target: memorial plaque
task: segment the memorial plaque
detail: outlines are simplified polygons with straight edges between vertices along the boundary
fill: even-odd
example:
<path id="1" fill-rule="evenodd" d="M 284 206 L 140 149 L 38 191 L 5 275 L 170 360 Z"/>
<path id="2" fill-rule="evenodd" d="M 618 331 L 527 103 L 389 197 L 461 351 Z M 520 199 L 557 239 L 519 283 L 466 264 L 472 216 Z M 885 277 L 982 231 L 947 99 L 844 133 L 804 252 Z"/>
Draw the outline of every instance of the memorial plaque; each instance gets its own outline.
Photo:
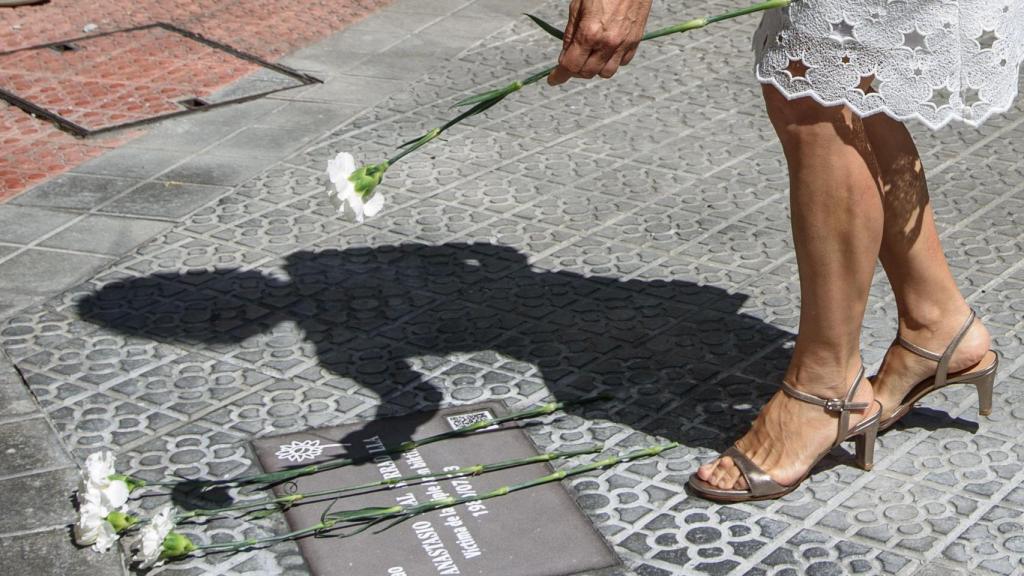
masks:
<path id="1" fill-rule="evenodd" d="M 562 485 L 553 483 L 495 498 L 422 514 L 376 534 L 372 529 L 348 538 L 304 538 L 297 543 L 312 572 L 317 575 L 382 576 L 482 575 L 491 576 L 559 576 L 599 571 L 620 566 L 620 561 Z M 511 422 L 499 428 L 430 444 L 403 454 L 385 455 L 380 450 L 405 442 L 403 416 L 253 440 L 258 458 L 267 472 L 311 464 L 340 456 L 375 457 L 373 461 L 296 479 L 295 485 L 275 488 L 279 494 L 316 491 L 417 474 L 427 480 L 348 496 L 334 503 L 332 511 L 420 503 L 448 496 L 458 497 L 485 493 L 501 486 L 523 482 L 552 472 L 550 464 L 534 464 L 465 478 L 431 481 L 429 477 L 449 469 L 536 455 L 540 453 L 524 431 Z M 455 429 L 481 418 L 505 415 L 507 410 L 498 402 L 441 410 L 419 426 L 413 438 L 421 438 Z M 293 531 L 317 524 L 328 503 L 321 502 L 292 507 L 284 514 Z"/>

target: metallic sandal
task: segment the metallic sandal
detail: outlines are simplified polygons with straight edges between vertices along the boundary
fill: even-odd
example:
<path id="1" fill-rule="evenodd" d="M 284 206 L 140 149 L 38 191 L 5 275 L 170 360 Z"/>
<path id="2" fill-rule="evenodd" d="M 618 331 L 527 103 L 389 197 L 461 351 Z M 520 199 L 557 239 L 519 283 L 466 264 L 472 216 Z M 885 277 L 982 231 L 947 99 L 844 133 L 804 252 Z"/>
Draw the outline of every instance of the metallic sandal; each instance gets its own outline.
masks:
<path id="1" fill-rule="evenodd" d="M 739 502 L 779 498 L 793 491 L 808 477 L 815 466 L 834 448 L 843 442 L 852 439 L 856 441 L 856 459 L 859 466 L 867 471 L 873 467 L 873 452 L 881 414 L 881 404 L 875 400 L 878 410 L 851 429 L 849 427 L 849 411 L 865 411 L 872 405 L 867 403 L 856 403 L 851 401 L 866 373 L 862 365 L 845 399 L 826 399 L 797 390 L 783 381 L 781 388 L 784 393 L 794 399 L 822 407 L 828 412 L 839 413 L 837 440 L 817 458 L 801 479 L 791 485 L 784 486 L 771 479 L 770 475 L 761 469 L 734 445 L 722 454 L 731 458 L 747 482 L 748 489 L 742 490 L 720 489 L 702 480 L 694 473 L 689 480 L 689 486 L 698 495 L 707 499 L 722 502 Z"/>
<path id="2" fill-rule="evenodd" d="M 910 343 L 898 334 L 895 342 L 916 355 L 937 362 L 938 366 L 935 375 L 919 382 L 908 392 L 903 401 L 888 418 L 883 419 L 880 424 L 880 430 L 888 429 L 909 412 L 921 398 L 937 390 L 953 384 L 971 384 L 976 387 L 979 399 L 979 415 L 988 416 L 992 409 L 993 388 L 999 361 L 998 351 L 990 350 L 994 358 L 986 368 L 977 369 L 990 355 L 985 356 L 979 364 L 967 369 L 951 373 L 948 370 L 949 363 L 957 347 L 972 325 L 976 315 L 972 309 L 967 319 L 942 354 L 935 353 Z"/>

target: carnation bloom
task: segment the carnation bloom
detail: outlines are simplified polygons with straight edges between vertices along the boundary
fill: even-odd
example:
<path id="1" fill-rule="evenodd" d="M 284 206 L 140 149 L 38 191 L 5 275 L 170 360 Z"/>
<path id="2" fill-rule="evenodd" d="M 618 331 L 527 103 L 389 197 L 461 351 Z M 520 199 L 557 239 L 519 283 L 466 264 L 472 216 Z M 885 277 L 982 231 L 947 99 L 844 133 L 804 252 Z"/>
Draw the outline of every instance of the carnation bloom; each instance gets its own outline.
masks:
<path id="1" fill-rule="evenodd" d="M 147 524 L 141 530 L 138 544 L 139 548 L 136 557 L 141 563 L 141 568 L 146 568 L 163 563 L 161 557 L 164 547 L 164 541 L 174 528 L 175 524 L 173 505 L 167 504 L 159 510 Z"/>
<path id="2" fill-rule="evenodd" d="M 336 157 L 328 162 L 327 173 L 334 188 L 327 191 L 334 205 L 343 216 L 361 223 L 368 217 L 373 217 L 382 210 L 385 200 L 383 194 L 374 190 L 387 168 L 387 163 L 356 168 L 353 156 L 346 152 L 339 152 Z"/>
<path id="3" fill-rule="evenodd" d="M 92 453 L 84 462 L 84 473 L 79 487 L 78 498 L 80 506 L 84 506 L 87 502 L 94 502 L 106 509 L 104 515 L 121 507 L 127 502 L 130 492 L 128 484 L 124 479 L 116 474 L 114 463 L 114 455 L 108 451 Z"/>
<path id="4" fill-rule="evenodd" d="M 106 552 L 118 539 L 117 529 L 106 519 L 111 510 L 106 509 L 99 501 L 87 501 L 80 504 L 80 514 L 78 522 L 74 525 L 74 534 L 76 542 L 80 545 L 92 545 L 93 549 L 99 552 Z"/>

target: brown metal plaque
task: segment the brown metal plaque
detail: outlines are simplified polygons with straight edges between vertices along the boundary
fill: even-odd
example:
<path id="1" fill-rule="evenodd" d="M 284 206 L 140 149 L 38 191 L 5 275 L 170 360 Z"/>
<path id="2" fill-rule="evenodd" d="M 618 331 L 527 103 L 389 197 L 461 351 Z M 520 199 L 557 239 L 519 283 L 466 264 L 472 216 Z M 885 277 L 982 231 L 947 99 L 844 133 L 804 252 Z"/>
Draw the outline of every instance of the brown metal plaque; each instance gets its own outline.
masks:
<path id="1" fill-rule="evenodd" d="M 621 565 L 619 560 L 561 484 L 553 483 L 492 499 L 436 511 L 410 519 L 379 533 L 369 531 L 347 538 L 305 538 L 298 543 L 311 571 L 316 575 L 387 576 L 483 575 L 490 576 L 557 576 L 600 571 Z M 393 446 L 405 440 L 403 419 L 423 420 L 419 414 L 253 440 L 256 453 L 265 470 L 272 471 L 314 463 L 341 455 L 360 457 L 377 455 L 374 461 L 300 478 L 293 485 L 277 487 L 278 493 L 306 492 L 364 483 L 399 476 L 439 474 L 448 469 L 536 455 L 538 450 L 523 430 L 513 425 L 423 446 L 416 451 L 394 456 L 380 455 L 381 446 Z M 414 482 L 402 486 L 349 496 L 333 504 L 332 511 L 427 501 L 440 497 L 474 495 L 541 476 L 553 471 L 548 464 L 535 464 L 461 479 Z M 468 424 L 476 418 L 503 415 L 506 409 L 498 402 L 440 410 L 418 428 L 414 438 L 422 438 Z M 292 530 L 318 524 L 327 502 L 295 506 L 285 513 Z"/>

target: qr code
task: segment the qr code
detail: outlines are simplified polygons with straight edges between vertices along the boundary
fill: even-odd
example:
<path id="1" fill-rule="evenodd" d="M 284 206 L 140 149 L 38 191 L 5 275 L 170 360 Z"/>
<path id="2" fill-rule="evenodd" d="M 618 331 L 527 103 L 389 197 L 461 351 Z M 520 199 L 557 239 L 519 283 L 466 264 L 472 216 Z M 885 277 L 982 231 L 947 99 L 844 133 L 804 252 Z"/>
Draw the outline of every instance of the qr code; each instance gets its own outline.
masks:
<path id="1" fill-rule="evenodd" d="M 457 429 L 486 420 L 493 419 L 493 414 L 487 410 L 467 413 L 462 414 L 452 415 L 446 417 L 449 424 L 453 430 Z M 495 425 L 484 429 L 492 429 L 498 427 Z"/>

